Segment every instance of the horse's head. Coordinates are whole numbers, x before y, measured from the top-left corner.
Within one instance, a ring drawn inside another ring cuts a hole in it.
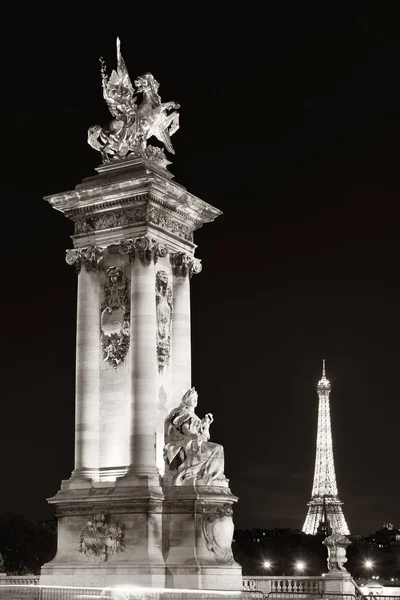
[[[138,92],[146,93],[149,94],[154,93],[152,94],[157,94],[159,88],[159,84],[151,73],[146,73],[136,79],[134,83],[136,87]]]

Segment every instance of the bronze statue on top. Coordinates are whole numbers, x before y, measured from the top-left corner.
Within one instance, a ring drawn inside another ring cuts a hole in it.
[[[95,124],[88,129],[88,144],[100,152],[104,162],[132,157],[141,156],[165,166],[171,162],[167,160],[163,148],[147,145],[149,137],[155,136],[165,147],[171,153],[175,153],[170,138],[179,128],[179,114],[175,109],[179,109],[179,104],[172,102],[162,103],[158,92],[159,84],[151,73],[146,73],[135,80],[136,91],[130,79],[128,71],[120,50],[120,41],[117,37],[117,69],[112,71],[109,78],[106,72],[104,63],[101,58],[103,95],[113,118],[105,128]],[[143,96],[138,103],[138,94]]]

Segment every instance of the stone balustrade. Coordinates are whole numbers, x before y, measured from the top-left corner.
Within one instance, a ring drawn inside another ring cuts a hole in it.
[[[39,585],[39,576],[31,574],[25,575],[10,575],[0,574],[0,585]]]
[[[243,576],[243,591],[257,591],[265,594],[269,594],[273,592],[284,593],[295,593],[297,598],[302,593],[306,594],[324,592],[324,577],[294,576]]]

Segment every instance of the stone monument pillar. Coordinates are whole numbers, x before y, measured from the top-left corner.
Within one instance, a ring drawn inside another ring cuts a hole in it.
[[[173,152],[170,136],[178,129],[178,105],[173,102],[161,103],[156,79],[149,72],[131,83],[117,40],[117,69],[108,77],[103,69],[103,92],[113,118],[106,129],[96,125],[89,129],[88,143],[101,152],[103,164],[96,169],[98,174],[83,180],[75,189],[45,198],[74,223],[73,248],[67,251],[66,262],[76,268],[78,283],[76,377],[75,468],[69,479],[62,482],[60,491],[48,501],[55,505],[58,522],[58,550],[54,559],[42,567],[40,583],[52,585],[105,586],[119,583],[155,587],[241,589],[241,569],[233,560],[231,549],[233,531],[232,505],[238,499],[231,494],[224,473],[223,447],[209,441],[210,414],[201,420],[193,411],[198,398],[191,386],[190,278],[201,270],[200,260],[194,257],[193,232],[222,213],[173,182],[164,150],[147,144],[149,137],[156,136],[169,152]]]
[[[322,543],[327,547],[328,553],[327,565],[328,567],[328,572],[324,577],[324,589],[325,593],[355,595],[355,585],[351,575],[344,566],[347,561],[346,551],[351,542],[346,536],[336,531],[324,539]]]

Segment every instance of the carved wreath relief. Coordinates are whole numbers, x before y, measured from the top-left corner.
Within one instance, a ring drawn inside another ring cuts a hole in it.
[[[222,507],[218,508],[213,512],[205,514],[203,520],[203,531],[206,542],[207,549],[214,553],[219,562],[224,563],[233,563],[234,561],[231,547],[233,536],[234,527],[232,517],[233,512],[232,507],[228,504],[224,504]]]
[[[162,370],[165,365],[169,364],[171,352],[171,338],[172,316],[172,291],[168,280],[168,276],[165,271],[161,270],[156,273],[156,296],[157,318],[157,354],[159,370]]]
[[[104,362],[106,360],[114,369],[124,360],[129,349],[130,337],[130,307],[129,280],[123,273],[122,269],[118,267],[111,267],[106,270],[108,279],[103,285],[104,300],[101,304],[101,342]]]
[[[79,551],[86,555],[100,560],[107,561],[112,555],[125,550],[125,536],[124,525],[112,521],[108,513],[103,513],[98,515],[94,515],[92,520],[87,522],[82,529],[80,536]]]

